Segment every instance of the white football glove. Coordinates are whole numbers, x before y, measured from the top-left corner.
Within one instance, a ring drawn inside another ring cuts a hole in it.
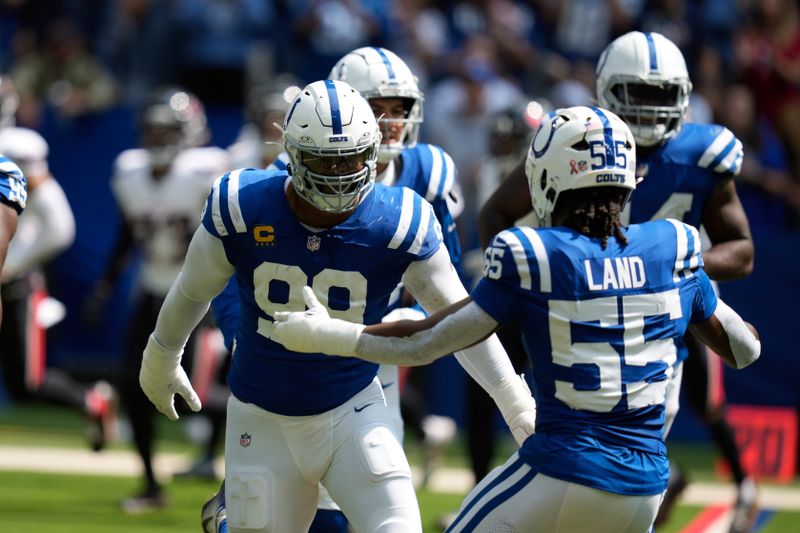
[[[312,288],[305,286],[303,290],[303,296],[308,310],[304,312],[276,312],[274,317],[275,321],[274,333],[270,336],[273,340],[282,344],[289,350],[304,353],[322,353],[341,356],[352,357],[356,356],[356,346],[360,335],[365,326],[337,319],[330,318],[327,309],[316,299]]]
[[[493,390],[491,395],[502,415],[518,445],[521,446],[529,436],[535,432],[536,408],[536,403],[522,375],[514,377],[511,381],[505,381]]]
[[[192,411],[196,412],[201,409],[201,401],[192,387],[189,379],[180,364],[181,357],[183,350],[176,351],[167,349],[151,334],[144,352],[139,377],[140,386],[148,398],[159,411],[172,420],[177,420],[179,417],[174,406],[174,395],[179,394],[184,398]]]

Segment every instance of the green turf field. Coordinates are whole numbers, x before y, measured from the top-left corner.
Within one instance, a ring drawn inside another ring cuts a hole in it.
[[[0,531],[12,531],[16,533],[122,533],[199,532],[199,506],[217,488],[215,483],[200,481],[174,481],[168,485],[167,491],[171,504],[167,510],[134,516],[124,514],[118,506],[120,500],[139,490],[139,481],[136,477],[82,475],[7,471],[0,470]],[[84,447],[80,417],[63,410],[37,407],[23,407],[0,411],[0,454],[3,446],[46,446],[80,449]],[[418,494],[426,533],[442,531],[436,524],[439,517],[456,510],[463,495],[420,490]],[[715,481],[712,469],[713,451],[706,447],[675,445],[670,447],[674,457],[687,469],[693,481]],[[164,438],[159,450],[186,453],[189,457],[195,450],[195,446],[187,441],[177,425],[164,420],[161,427]],[[797,533],[800,529],[800,511],[778,511],[758,533]],[[675,511],[669,524],[658,533],[678,533],[701,511],[703,507],[680,505]],[[448,449],[442,464],[450,467],[466,465],[461,443],[456,443]],[[418,463],[422,454],[416,442],[407,442],[411,463]],[[114,445],[113,450],[130,449],[125,443]],[[503,445],[506,453],[513,444],[509,441]]]

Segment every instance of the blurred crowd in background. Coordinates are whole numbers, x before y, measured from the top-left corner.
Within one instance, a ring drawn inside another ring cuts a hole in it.
[[[426,96],[423,140],[442,146],[455,160],[467,205],[459,226],[467,249],[477,245],[473,221],[484,195],[478,170],[490,149],[490,127],[498,112],[535,99],[547,109],[593,101],[595,64],[601,51],[615,37],[633,29],[660,32],[682,48],[694,86],[689,121],[724,123],[745,145],[746,160],[740,179],[751,224],[797,229],[800,210],[800,12],[796,0],[475,0],[433,2],[422,0],[307,0],[266,2],[262,0],[3,0],[0,4],[0,72],[10,74],[21,96],[18,125],[37,129],[48,106],[63,120],[124,105],[137,107],[155,87],[176,83],[195,93],[206,106],[244,106],[248,89],[268,82],[281,72],[295,75],[300,85],[323,77],[338,58],[358,46],[385,46],[404,58],[418,76]]]

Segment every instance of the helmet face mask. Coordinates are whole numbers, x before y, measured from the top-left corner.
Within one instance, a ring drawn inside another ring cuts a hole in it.
[[[376,120],[369,105],[357,91],[345,83],[331,80],[325,80],[310,84],[300,92],[287,113],[284,125],[284,144],[290,159],[289,168],[294,189],[298,195],[318,210],[330,213],[344,213],[354,210],[371,189],[375,180],[377,155],[381,137]]]
[[[337,62],[329,74],[330,79],[345,81],[358,91],[369,101],[385,99],[400,99],[404,108],[404,117],[398,114],[376,113],[385,138],[379,150],[378,162],[387,163],[397,157],[404,149],[413,147],[418,143],[420,126],[423,121],[423,106],[424,96],[418,86],[418,81],[404,61],[391,51],[383,48],[371,47],[363,47],[350,52]],[[403,125],[398,138],[389,138],[388,132],[397,130],[399,125]]]
[[[627,121],[639,146],[654,146],[676,135],[681,130],[692,87],[683,56],[678,48],[669,40],[657,33],[630,32],[616,39],[604,51],[598,63],[596,84],[597,96],[600,105],[612,111]]]
[[[613,113],[594,107],[577,106],[557,110],[547,115],[531,143],[526,162],[526,173],[534,209],[542,227],[552,226],[552,214],[563,191],[594,187],[615,187],[633,191],[636,185],[635,170],[636,164],[635,141],[628,125]]]

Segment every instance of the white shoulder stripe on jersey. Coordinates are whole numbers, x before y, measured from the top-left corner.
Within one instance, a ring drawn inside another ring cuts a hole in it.
[[[689,245],[692,244],[693,250],[697,250],[696,246],[699,246],[699,238],[696,238],[696,232],[688,234],[686,230],[687,226],[683,223],[674,219],[666,219],[674,226],[676,233],[676,257],[673,270],[673,281],[677,283],[681,280],[681,274],[685,278],[691,277],[692,273],[687,267],[686,262],[688,255]],[[691,244],[689,241],[689,234],[694,241]]]
[[[212,189],[212,214],[211,214],[213,223],[216,230],[220,236],[225,236],[229,235],[221,218],[220,205],[220,185],[224,175],[215,180]]]
[[[428,204],[421,206],[421,218],[414,240],[409,248],[408,252],[414,255],[418,255],[427,234],[431,221],[431,209]]]
[[[742,156],[742,143],[736,138],[736,143],[732,149],[714,169],[717,172],[733,172],[734,174],[738,174],[740,167],[740,159]]]
[[[694,226],[688,225],[684,225],[689,231],[691,247],[693,251],[688,265],[689,269],[693,271],[700,266],[702,242],[698,230]]]
[[[548,293],[552,291],[552,284],[551,273],[549,263],[549,258],[545,247],[541,238],[533,228],[527,227],[522,227],[521,231],[528,239],[533,249],[538,265],[540,280],[540,291],[544,293]]]
[[[532,281],[530,269],[527,259],[527,255],[522,244],[515,234],[510,231],[505,230],[497,236],[506,243],[510,250],[516,266],[518,275],[520,279],[520,287],[529,290],[532,288]]]
[[[404,187],[402,201],[401,214],[396,231],[388,245],[388,248],[392,249],[396,249],[401,245],[409,231],[411,222],[413,215],[414,203],[413,198],[414,194],[412,190]]]
[[[445,164],[445,171],[444,178],[445,182],[442,190],[445,194],[453,189],[455,185],[455,166],[453,161],[451,157],[445,152],[443,152]]]
[[[732,132],[726,128],[715,138],[715,139],[700,158],[697,164],[703,168],[707,168],[716,158],[725,147],[733,140],[734,136]]]
[[[426,145],[432,156],[432,164],[429,178],[428,187],[425,198],[429,201],[433,201],[436,197],[442,178],[443,180],[442,172],[444,165],[442,156],[438,149],[431,145]]]
[[[227,197],[229,213],[235,229],[237,233],[245,233],[247,230],[246,226],[244,222],[239,201],[239,178],[243,169],[238,169],[230,172],[228,186]]]

